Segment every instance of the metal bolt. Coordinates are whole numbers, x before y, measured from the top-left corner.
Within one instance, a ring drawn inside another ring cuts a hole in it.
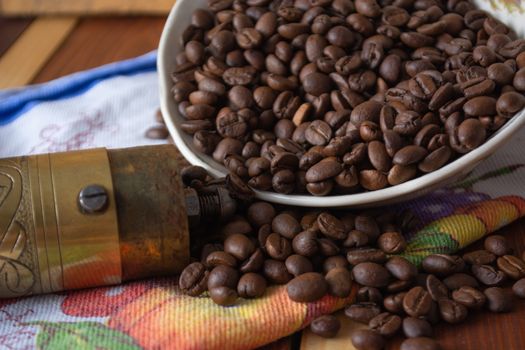
[[[215,219],[224,220],[234,215],[237,207],[236,201],[231,198],[228,191],[225,188],[219,187],[212,192],[204,194],[205,193],[198,193],[192,188],[186,188],[185,191],[187,213],[190,226],[196,226],[200,224],[202,220],[207,221]]]
[[[79,192],[78,199],[78,204],[82,212],[89,214],[97,213],[101,212],[105,210],[108,204],[108,194],[106,190],[103,186],[95,184],[90,184],[85,187]]]

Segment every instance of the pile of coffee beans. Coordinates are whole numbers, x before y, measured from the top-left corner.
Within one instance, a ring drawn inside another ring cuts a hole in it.
[[[192,135],[195,148],[208,155],[245,180],[254,189],[284,193],[307,193],[317,196],[377,190],[402,183],[421,175],[435,171],[456,158],[478,147],[510,118],[525,106],[525,40],[517,38],[510,29],[466,0],[208,0],[208,8],[194,11],[190,25],[182,33],[183,52],[176,56],[176,67],[173,73],[173,95],[184,121],[179,125],[183,131]]]
[[[313,302],[328,294],[342,298],[350,296],[352,289],[356,289],[356,301],[345,309],[345,315],[355,321],[369,325],[367,329],[356,330],[350,337],[356,349],[383,349],[388,338],[401,333],[407,338],[400,349],[439,349],[439,345],[432,338],[434,325],[442,321],[453,324],[464,321],[469,314],[484,308],[494,312],[506,312],[512,309],[513,302],[511,291],[519,298],[525,298],[525,256],[518,257],[504,236],[493,235],[486,238],[483,249],[459,255],[434,254],[423,258],[421,269],[400,255],[407,245],[403,234],[419,226],[417,219],[409,212],[397,214],[385,210],[356,213],[332,210],[322,211],[274,206],[268,202],[257,201],[240,207],[237,215],[213,232],[208,227],[202,236],[192,233],[194,260],[180,275],[179,287],[186,295],[197,296],[206,292],[215,303],[225,306],[233,305],[241,298],[257,298],[263,296],[269,285],[285,285],[289,298],[296,302]],[[200,191],[218,184],[218,180],[209,181],[203,168],[191,166],[182,171],[183,181]],[[311,331],[325,337],[337,336],[341,323],[333,315],[324,315],[312,322]],[[237,196],[247,198],[247,193],[243,193],[234,175],[225,182]]]

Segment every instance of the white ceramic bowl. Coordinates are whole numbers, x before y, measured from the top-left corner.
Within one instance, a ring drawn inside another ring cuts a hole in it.
[[[317,197],[309,195],[285,195],[272,192],[256,191],[257,197],[270,202],[299,206],[316,207],[371,207],[389,204],[417,197],[434,189],[451,183],[465,176],[478,164],[506,143],[517,130],[525,125],[525,110],[521,112],[505,124],[502,128],[480,147],[438,170],[398,185],[375,191],[354,194]],[[226,169],[210,157],[195,150],[192,141],[192,137],[179,129],[179,125],[184,119],[179,113],[171,92],[172,84],[170,76],[175,66],[175,56],[182,50],[181,39],[182,31],[190,24],[191,14],[197,8],[206,7],[207,0],[177,0],[166,22],[161,38],[158,53],[158,68],[161,110],[168,128],[178,148],[187,160],[192,164],[202,166],[214,176],[219,177],[226,175]]]

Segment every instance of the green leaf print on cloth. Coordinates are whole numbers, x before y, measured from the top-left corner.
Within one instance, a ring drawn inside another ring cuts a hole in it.
[[[96,322],[37,322],[24,323],[27,325],[36,325],[41,327],[36,340],[38,349],[67,350],[73,349],[84,350],[116,349],[123,350],[139,350],[141,349],[129,335],[109,328],[104,324]]]

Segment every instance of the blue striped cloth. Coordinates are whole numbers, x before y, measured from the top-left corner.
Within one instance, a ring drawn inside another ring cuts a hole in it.
[[[24,87],[6,90],[0,90],[0,126],[8,123],[27,111],[40,102],[67,98],[81,94],[89,89],[99,82],[112,77],[122,75],[126,76],[156,70],[156,50],[139,57],[109,64],[63,77],[46,83]]]

